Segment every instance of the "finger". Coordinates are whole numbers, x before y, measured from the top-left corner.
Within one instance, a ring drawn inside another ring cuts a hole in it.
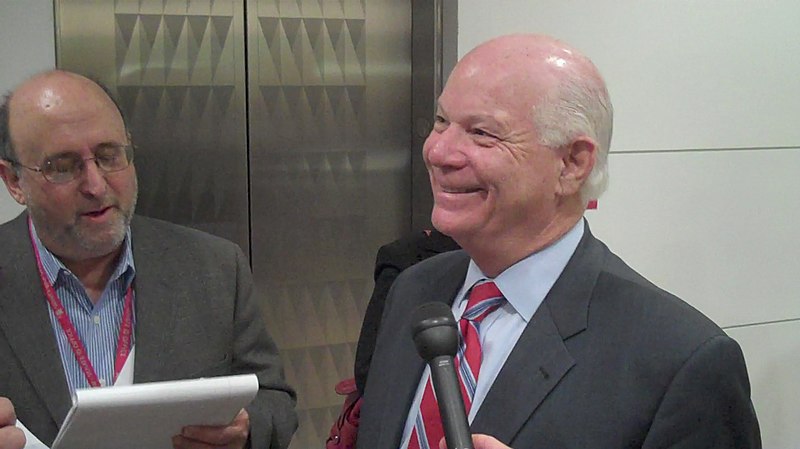
[[[7,426],[3,427],[0,427],[0,449],[22,449],[26,443],[26,438],[22,430],[14,426]]]
[[[188,426],[183,429],[180,435],[184,438],[192,441],[202,443],[215,447],[229,447],[237,449],[244,447],[249,434],[249,416],[245,410],[241,410],[230,424],[226,426]]]
[[[16,421],[16,417],[15,413],[14,408],[10,400],[4,397],[0,397],[0,427],[8,425],[15,425]]]
[[[218,448],[223,449],[219,446],[214,446],[207,443],[202,442],[184,437],[180,435],[176,435],[172,437],[172,445],[174,449],[207,449]]]
[[[472,438],[475,449],[494,449],[509,448],[501,442],[495,438],[491,436],[482,434],[473,434]]]

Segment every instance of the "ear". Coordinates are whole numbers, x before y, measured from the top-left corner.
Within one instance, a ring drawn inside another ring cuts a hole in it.
[[[562,159],[562,168],[559,179],[560,193],[564,197],[572,196],[578,193],[594,167],[598,145],[595,141],[588,137],[580,137],[566,147]]]
[[[18,203],[23,206],[26,205],[25,198],[23,191],[20,185],[20,178],[9,161],[0,160],[0,176],[3,180],[9,193],[14,199]]]

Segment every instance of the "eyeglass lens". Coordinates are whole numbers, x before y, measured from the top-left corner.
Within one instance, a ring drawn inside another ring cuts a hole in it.
[[[84,164],[93,159],[102,172],[111,172],[123,170],[129,165],[132,158],[132,149],[128,146],[102,146],[95,151],[94,157],[85,159],[78,154],[73,152],[61,153],[47,158],[41,167],[43,175],[49,180],[57,183],[70,181],[78,176],[84,168]]]

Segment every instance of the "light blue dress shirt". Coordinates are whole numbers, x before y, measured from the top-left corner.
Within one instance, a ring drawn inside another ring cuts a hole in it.
[[[584,233],[584,221],[580,219],[574,227],[553,244],[531,255],[511,266],[493,279],[483,274],[474,261],[470,261],[464,284],[458,293],[452,307],[454,318],[458,321],[466,308],[468,292],[475,283],[483,279],[493,280],[507,301],[499,308],[490,314],[481,322],[480,333],[481,348],[483,357],[472,406],[467,421],[472,422],[496,377],[526,326],[562,272],[575,251]],[[404,430],[401,448],[406,448],[410,439],[426,383],[430,374],[429,368],[426,366],[419,383],[415,397],[410,409]]]
[[[135,270],[131,247],[130,228],[127,229],[122,251],[117,264],[97,304],[93,304],[78,278],[54,255],[42,244],[34,227],[34,242],[39,252],[46,276],[53,286],[61,302],[86,349],[90,360],[100,381],[103,386],[114,385],[114,366],[116,351],[123,311],[125,293],[135,278]],[[47,305],[53,330],[59,350],[63,367],[71,395],[77,389],[90,387],[88,382],[51,307]]]

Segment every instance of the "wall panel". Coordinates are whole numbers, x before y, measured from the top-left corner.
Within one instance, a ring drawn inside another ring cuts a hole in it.
[[[372,288],[373,265],[378,247],[410,231],[411,215],[411,4],[389,0],[309,1],[252,1],[247,2],[248,24],[250,180],[253,271],[260,291],[267,292],[265,316],[282,353],[290,383],[298,389],[300,426],[291,448],[321,448],[344,400],[333,389],[338,381],[352,376],[354,351],[364,310]]]
[[[708,151],[629,154],[612,154],[609,160],[611,180],[608,192],[600,198],[598,210],[586,212],[592,230],[626,261],[655,283],[688,301],[722,326],[729,326],[800,317],[800,305],[796,292],[800,290],[800,258],[800,241],[796,237],[796,225],[800,220],[800,204],[790,192],[800,189],[800,179],[793,175],[800,164],[800,149],[786,150],[738,151]]]
[[[139,182],[138,213],[201,229],[234,241],[247,253],[250,247],[249,234],[245,97],[244,28],[243,5],[236,1],[199,1],[173,0],[155,1],[121,0],[107,2],[56,0],[58,66],[101,80],[115,93],[128,121],[136,148],[135,160]],[[84,32],[89,25],[93,33]]]
[[[0,60],[5,62],[0,73],[0,93],[5,94],[28,77],[40,71],[53,68],[55,64],[55,44],[52,0],[5,0],[0,5]],[[5,186],[0,186],[0,224],[8,221],[17,216],[24,208],[16,203],[7,192]]]
[[[606,78],[616,111],[615,137],[611,148],[616,151],[676,149],[794,147],[800,145],[800,127],[796,126],[796,118],[800,116],[800,67],[800,35],[795,27],[800,21],[800,9],[793,0],[649,0],[592,1],[588,0],[493,1],[461,0],[459,10],[459,50],[461,54],[491,36],[512,32],[540,32],[565,39],[586,53],[595,61]]]
[[[797,425],[800,420],[800,409],[796,406],[800,398],[800,327],[800,320],[732,329],[727,330],[728,334],[739,342],[742,347],[747,363],[755,409],[761,426],[763,448],[787,449],[800,447],[800,429]]]

